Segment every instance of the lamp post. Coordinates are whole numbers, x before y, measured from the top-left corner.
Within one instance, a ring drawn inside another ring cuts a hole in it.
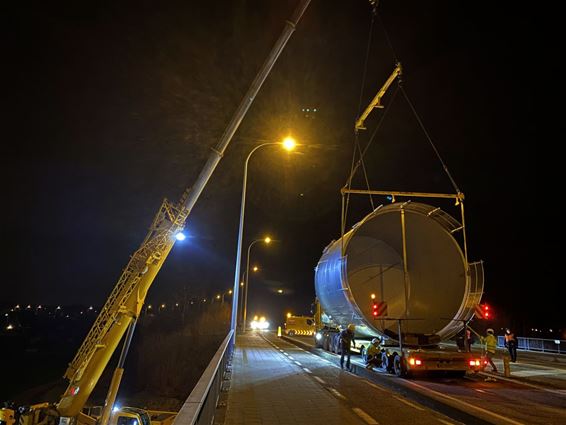
[[[294,149],[297,143],[292,138],[288,137],[282,142],[271,142],[263,143],[255,147],[248,155],[245,161],[243,181],[240,217],[236,257],[234,279],[233,295],[231,321],[231,330],[236,331],[238,311],[238,298],[240,282],[240,269],[244,218],[247,182],[248,164],[250,159],[254,152],[263,147],[267,146],[278,145],[282,146],[285,150],[290,151]]]
[[[249,277],[250,250],[253,245],[258,242],[263,242],[268,244],[272,241],[270,237],[266,237],[262,239],[257,239],[251,242],[248,247],[247,254],[247,260],[245,276],[244,292],[243,311],[242,326],[242,330],[245,331],[247,314],[247,301],[248,297]],[[259,269],[256,267],[254,267],[253,272],[257,271]]]

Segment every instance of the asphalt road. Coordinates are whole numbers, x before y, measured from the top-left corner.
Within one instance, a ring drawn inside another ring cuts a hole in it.
[[[273,333],[262,334],[276,349],[284,351],[286,357],[299,363],[309,370],[315,380],[340,394],[335,396],[343,402],[358,406],[377,423],[411,424],[417,416],[418,423],[511,424],[566,424],[566,365],[559,363],[546,363],[538,356],[529,364],[525,358],[511,365],[512,378],[486,373],[475,374],[462,378],[447,378],[437,377],[401,379],[381,371],[370,371],[364,368],[359,356],[353,356],[354,373],[340,370],[339,356],[312,347],[312,337],[277,338]]]

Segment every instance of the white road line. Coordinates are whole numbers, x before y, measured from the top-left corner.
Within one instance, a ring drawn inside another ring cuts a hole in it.
[[[303,365],[299,362],[297,361],[293,362],[299,366],[301,366]]]
[[[435,418],[441,423],[447,425],[454,425],[454,423],[444,420],[440,418]]]
[[[289,354],[285,352],[283,352],[284,355],[288,357],[289,357]]]
[[[304,368],[302,369],[306,372],[310,374],[312,374],[312,371],[310,369],[302,367]]]
[[[352,408],[353,411],[368,424],[373,425],[379,425],[379,423],[372,417],[360,408]]]
[[[423,386],[412,381],[405,381],[409,384],[417,387],[421,389],[425,392],[429,394],[434,394],[437,396],[450,400],[454,402],[469,407],[467,408],[479,411],[486,415],[494,417],[504,422],[516,425],[525,425],[524,423],[513,420],[493,412],[474,405],[463,401],[458,399]]]
[[[372,387],[381,391],[388,392],[387,390],[367,380],[362,380],[366,383]]]
[[[285,351],[283,349],[279,349],[279,351],[283,353]]]
[[[315,376],[313,376],[313,378],[323,385],[326,385],[326,383],[322,378]]]
[[[347,398],[342,394],[340,392],[333,388],[329,388],[327,389],[337,397],[341,399],[346,400]]]
[[[293,360],[295,359],[291,356],[289,356],[289,359]]]
[[[475,391],[483,393],[485,393],[487,392],[481,389],[474,389]]]
[[[401,397],[396,396],[392,396],[396,399],[402,402],[407,405],[412,407],[418,410],[424,411],[425,410],[424,408],[413,403]]]

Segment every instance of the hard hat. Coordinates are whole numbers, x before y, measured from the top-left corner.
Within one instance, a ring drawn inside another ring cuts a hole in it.
[[[492,334],[494,334],[494,330],[492,328],[488,328],[490,329],[487,329],[487,333]]]
[[[355,325],[353,324],[349,324],[347,328],[348,330],[353,331],[355,330]]]
[[[371,342],[373,344],[378,344],[380,342],[378,338],[373,338]]]

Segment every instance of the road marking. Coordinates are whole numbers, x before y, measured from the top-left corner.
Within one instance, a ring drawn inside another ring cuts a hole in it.
[[[446,425],[455,425],[451,422],[447,421],[440,418],[437,418],[438,421]]]
[[[313,376],[313,378],[323,385],[326,385],[326,383],[322,378],[315,376]]]
[[[450,400],[454,402],[468,407],[469,408],[479,411],[487,415],[497,418],[502,421],[508,423],[516,425],[525,425],[524,423],[513,420],[493,412],[474,405],[463,401],[445,394],[441,393],[430,388],[425,387],[412,381],[405,381],[409,384],[417,387],[421,389],[426,393],[431,394]]]
[[[289,356],[289,359],[293,360],[295,359],[291,356]]]
[[[284,355],[288,357],[289,357],[289,354],[285,352],[283,352]]]
[[[402,402],[407,405],[412,407],[418,410],[424,411],[425,410],[424,408],[413,403],[401,397],[396,396],[392,396],[396,399]]]
[[[333,388],[329,388],[327,389],[337,397],[341,399],[346,400],[347,398],[342,394],[340,392]]]
[[[388,392],[387,390],[367,380],[362,380],[366,383],[372,387],[381,391]]]
[[[299,366],[301,366],[303,365],[299,362],[297,361],[293,362]]]
[[[359,408],[352,408],[353,411],[368,424],[373,425],[379,425],[379,423],[373,418],[368,414],[366,412]]]
[[[283,349],[279,349],[279,351],[283,353],[285,351]]]
[[[303,368],[304,371],[310,374],[312,374],[312,371],[311,370],[307,368]]]
[[[474,389],[475,391],[483,393],[485,393],[487,392],[481,389]]]

